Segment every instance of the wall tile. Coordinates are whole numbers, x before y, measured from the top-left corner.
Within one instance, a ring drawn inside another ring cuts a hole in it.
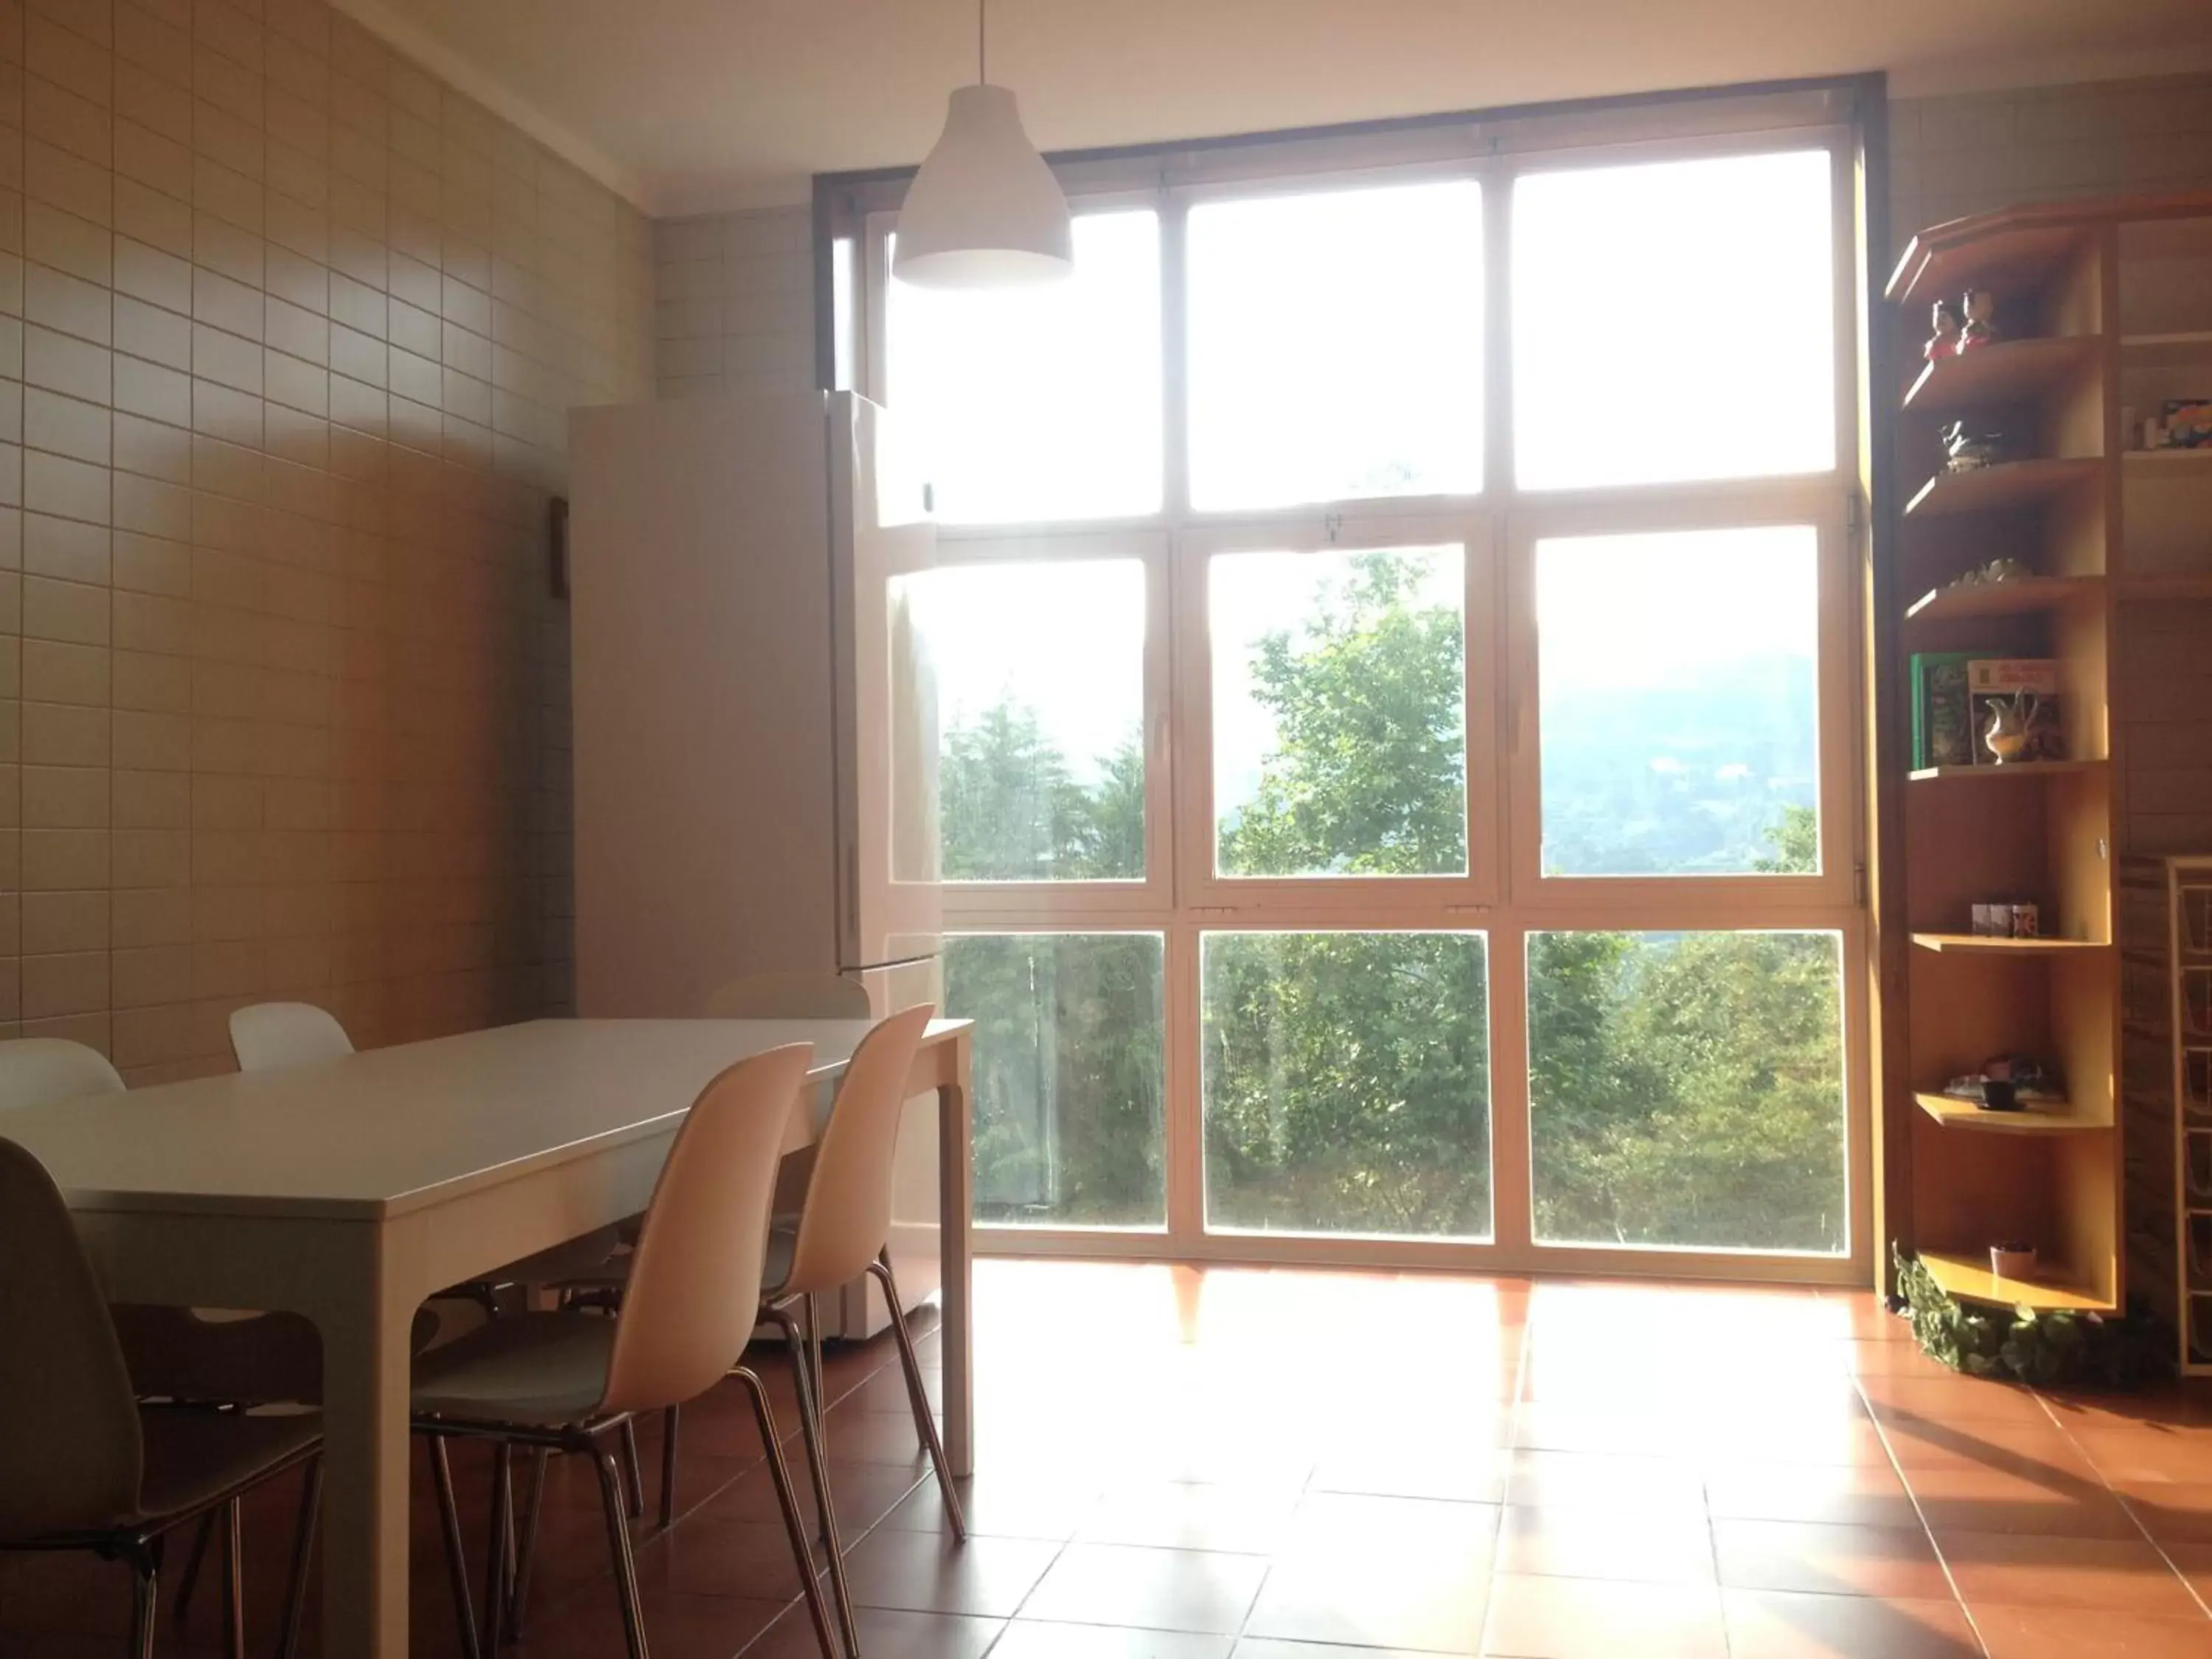
[[[0,1018],[106,1044],[138,1079],[228,1065],[222,1020],[234,1000],[276,988],[327,995],[367,1042],[395,1040],[561,1006],[572,993],[565,928],[566,799],[541,787],[567,743],[565,617],[534,580],[545,496],[562,488],[566,408],[652,395],[653,240],[643,219],[314,0],[44,0],[27,15],[1,2],[0,73]],[[388,403],[395,310],[404,361],[399,421]]]

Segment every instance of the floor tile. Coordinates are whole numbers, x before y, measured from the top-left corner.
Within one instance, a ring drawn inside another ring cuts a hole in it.
[[[1018,1620],[1009,1625],[991,1653],[991,1659],[1230,1659],[1236,1638],[1228,1635],[1048,1623]]]
[[[1368,1648],[1401,1648],[1427,1652],[1473,1654],[1480,1639],[1491,1585],[1486,1558],[1473,1559],[1322,1553],[1280,1558],[1273,1565],[1244,1628],[1248,1636]]]
[[[1658,1457],[1632,1457],[1537,1450],[1516,1451],[1509,1468],[1506,1502],[1517,1504],[1547,1506],[1592,1505],[1599,1507],[1703,1511],[1703,1479],[1698,1466],[1687,1461]]]
[[[1953,1593],[1934,1547],[1923,1529],[1766,1521],[1718,1520],[1712,1524],[1720,1583],[1730,1588],[1915,1600],[1949,1601]]]
[[[1499,1659],[1620,1659],[1632,1653],[1638,1659],[1728,1659],[1729,1650],[1719,1593],[1711,1586],[1620,1583],[1499,1574],[1492,1581],[1489,1616],[1480,1651]]]
[[[1972,1615],[1990,1659],[2204,1659],[2212,1653],[2212,1624],[2202,1617],[2164,1617],[2100,1610],[2058,1609],[2040,1606],[2015,1607],[1990,1604],[1974,1607]]]
[[[2049,1422],[1935,1420],[1908,1414],[1886,1420],[1882,1431],[1895,1465],[1908,1471],[1926,1468],[1984,1469],[2033,1479],[2062,1476],[2100,1486],[2105,1483],[2074,1437]]]
[[[847,1577],[855,1605],[1002,1619],[1012,1616],[1051,1565],[1063,1547],[1053,1542],[978,1536],[963,1545],[934,1533],[878,1528],[847,1550]]]
[[[1938,1531],[1936,1540],[1961,1599],[1971,1611],[1984,1604],[2107,1608],[2145,1614],[2185,1614],[2201,1611],[2191,1589],[2156,1547],[2146,1541]]]
[[[1717,1518],[1784,1521],[1916,1528],[1920,1525],[1918,1511],[1895,1469],[1879,1466],[1729,1462],[1709,1467],[1705,1474],[1707,1509]]]
[[[1433,1659],[1433,1654],[1400,1649],[1381,1649],[1370,1646],[1347,1647],[1339,1644],[1247,1637],[1237,1644],[1231,1659]]]
[[[2114,1481],[2117,1491],[2148,1534],[2157,1541],[2168,1544],[2192,1543],[2212,1544],[2212,1483],[2184,1483],[2142,1480]]]
[[[1082,1520],[1074,1535],[1082,1541],[1270,1555],[1285,1542],[1298,1495],[1267,1486],[1257,1488],[1189,1483],[1147,1483],[1109,1491]]]
[[[964,1518],[972,1534],[1066,1541],[1097,1503],[1100,1492],[1095,1481],[1077,1472],[1064,1475],[1044,1470],[1015,1477],[987,1473],[958,1482]],[[896,1529],[950,1533],[950,1524],[933,1476],[926,1479],[890,1513],[881,1524]]]
[[[854,1618],[861,1651],[867,1659],[983,1659],[1006,1626],[1000,1620],[862,1607]],[[803,1609],[793,1607],[752,1645],[741,1650],[742,1659],[822,1659],[816,1635]],[[618,1647],[603,1650],[597,1659],[621,1652]]]
[[[1498,1571],[1520,1574],[1647,1582],[1711,1583],[1716,1580],[1711,1528],[1702,1516],[1682,1523],[1656,1523],[1650,1515],[1631,1509],[1611,1512],[1589,1504],[1553,1509],[1510,1504],[1504,1509],[1495,1559]]]
[[[1937,1468],[1913,1471],[1909,1486],[1931,1531],[1938,1534],[1960,1530],[2130,1540],[2142,1536],[2135,1520],[2115,1493],[2091,1481],[2053,1473],[2039,1478],[1982,1468]]]
[[[1264,1557],[1116,1545],[1075,1543],[1066,1547],[1020,1608],[1025,1618],[1043,1621],[1127,1626],[1199,1632],[1234,1634],[1241,1629],[1268,1568]]]
[[[1915,1601],[1766,1590],[1724,1589],[1723,1604],[1731,1659],[1978,1659],[1983,1649],[1962,1609],[1950,1599]]]

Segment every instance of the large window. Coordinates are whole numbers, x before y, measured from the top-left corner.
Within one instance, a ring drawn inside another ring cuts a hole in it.
[[[1543,1243],[1842,1254],[1848,1247],[1840,940],[1835,933],[1787,932],[1644,933],[1555,931],[1528,936],[1529,1079],[1535,1238]]]
[[[1209,572],[1216,869],[1227,877],[1462,874],[1467,870],[1464,568],[1460,548],[1384,548],[1354,553],[1247,553],[1215,556]]]
[[[1553,146],[1486,127],[1456,159],[1399,136],[1301,174],[1203,152],[1156,166],[1098,161],[1074,179],[1077,269],[1070,283],[1028,293],[920,294],[887,279],[889,215],[867,222],[858,374],[933,453],[941,565],[905,587],[915,644],[934,672],[946,1010],[975,1018],[976,1218],[1018,1248],[1596,1269],[1661,1250],[1677,1270],[1843,1280],[1870,1260],[1861,1208],[1864,932],[1857,909],[1851,558],[1840,391],[1855,386],[1844,136],[1830,128],[1642,144],[1553,123]]]

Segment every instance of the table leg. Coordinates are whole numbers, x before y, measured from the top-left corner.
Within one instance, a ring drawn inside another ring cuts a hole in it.
[[[958,1043],[957,1080],[939,1086],[939,1156],[941,1270],[943,1434],[948,1465],[956,1477],[974,1473],[974,1435],[971,1237],[972,1211],[972,1149],[967,1042]]]
[[[368,1260],[354,1264],[349,1297],[316,1315],[323,1341],[325,1458],[323,1645],[325,1659],[404,1659],[408,1645],[408,1473],[410,1299],[396,1293],[372,1245]]]

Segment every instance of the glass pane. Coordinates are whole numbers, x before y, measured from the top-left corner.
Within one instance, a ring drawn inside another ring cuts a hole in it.
[[[1163,935],[1140,933],[969,935],[948,937],[945,945],[945,1013],[974,1019],[974,1216],[981,1224],[1155,1228],[1164,1224]]]
[[[1527,174],[1514,185],[1512,307],[1516,466],[1523,488],[1547,489],[1814,472],[1836,465],[1834,267],[1830,156],[1821,150]]]
[[[1784,527],[1547,540],[1534,550],[1539,638],[1543,872],[1559,876],[1672,876],[1810,873],[1819,871],[1817,717],[1818,544],[1812,527]]]
[[[1206,1225],[1212,1230],[1486,1239],[1492,1234],[1486,940],[1481,933],[1210,933],[1201,938],[1201,1026]]]
[[[1455,546],[1321,553],[1258,553],[1216,556],[1209,567],[1217,871],[1226,876],[1395,876],[1464,873],[1468,865],[1464,717],[1465,668],[1463,550]]]
[[[1528,935],[1529,1069],[1534,1236],[1540,1243],[1844,1255],[1848,1245],[1840,935],[1827,932],[1717,933],[1533,933]]]
[[[945,881],[1141,880],[1145,874],[1144,657],[1146,629],[1146,574],[1140,560],[1127,559],[947,567],[908,580],[912,624],[934,672],[940,738],[938,793]]]
[[[1480,185],[1457,181],[1194,206],[1188,221],[1190,488],[1199,509],[1249,507],[1351,498],[1478,491],[1482,485],[1482,223]]]
[[[987,290],[929,290],[892,280],[887,296],[886,400],[922,449],[935,489],[937,519],[946,523],[1038,521],[1138,515],[1158,511],[1162,500],[1162,404],[1158,216],[1150,210],[1081,216],[1074,221],[1075,273],[1066,283]]]

